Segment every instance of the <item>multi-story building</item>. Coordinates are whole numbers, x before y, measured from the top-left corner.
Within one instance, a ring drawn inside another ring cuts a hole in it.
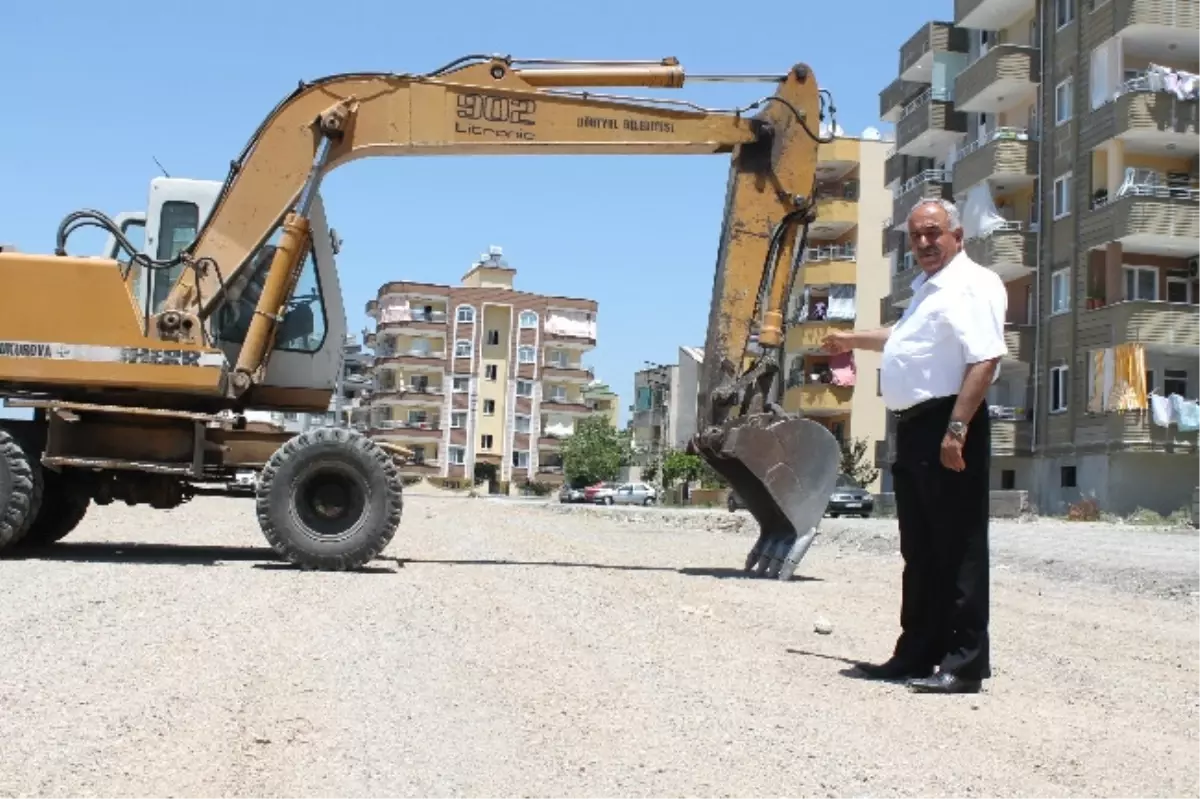
[[[881,301],[889,291],[887,259],[880,241],[884,223],[892,214],[892,201],[883,187],[885,155],[890,146],[875,130],[867,130],[861,138],[842,136],[819,146],[817,173],[817,219],[810,227],[807,245],[788,313],[785,347],[785,377],[781,404],[788,411],[797,412],[824,425],[845,444],[858,437],[871,443],[884,436],[885,413],[878,389],[879,353],[861,352],[835,357],[822,350],[823,339],[834,329],[868,329],[880,326]]]
[[[619,395],[610,388],[607,384],[600,381],[595,381],[584,388],[582,393],[585,402],[591,411],[595,414],[604,416],[613,428],[619,428],[619,418],[620,414]]]
[[[631,414],[630,425],[633,449],[639,466],[645,466],[652,462],[659,462],[669,450],[683,450],[697,431],[697,424],[699,372],[703,361],[704,349],[681,345],[677,364],[651,364],[634,374],[634,401],[630,407]]]
[[[1141,507],[1168,513],[1187,505],[1198,476],[1196,429],[1169,416],[1156,424],[1148,393],[1195,401],[1198,381],[1197,256],[1200,252],[1197,115],[1199,0],[953,0],[954,22],[928,21],[900,48],[899,75],[880,95],[880,116],[896,125],[895,152],[887,159],[885,181],[896,197],[888,235],[894,277],[884,313],[894,319],[910,299],[916,273],[903,232],[909,208],[922,196],[955,198],[963,212],[967,254],[998,273],[1009,286],[1008,355],[992,392],[994,489],[1027,489],[1039,510],[1055,514],[1082,497],[1093,497],[1107,510],[1124,514]],[[879,463],[890,461],[894,439],[891,435],[876,447]]]
[[[373,347],[375,384],[370,411],[371,434],[412,449],[415,463],[406,468],[410,474],[498,483],[562,480],[560,438],[572,434],[577,418],[593,413],[584,393],[595,377],[581,358],[596,346],[597,302],[529,293],[514,289],[516,270],[508,266],[495,246],[465,274],[458,286],[401,281],[384,284],[365,310],[377,325],[367,344]]]

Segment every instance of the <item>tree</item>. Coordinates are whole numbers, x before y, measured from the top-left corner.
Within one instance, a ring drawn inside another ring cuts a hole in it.
[[[668,489],[677,482],[682,481],[690,482],[700,479],[706,463],[698,456],[679,450],[670,450],[663,459],[661,470],[663,487]]]
[[[849,444],[843,442],[841,448],[841,462],[840,467],[841,473],[851,478],[859,485],[865,487],[874,482],[879,475],[879,470],[875,468],[869,463],[863,462],[869,445],[866,439],[856,438]]]
[[[614,480],[619,474],[621,467],[629,464],[632,456],[628,434],[616,429],[606,417],[598,415],[579,419],[572,434],[563,440],[561,450],[565,478],[573,485],[589,485],[602,481]]]
[[[659,473],[659,463],[656,459],[652,459],[641,469],[641,475],[643,480],[649,482],[654,482]]]

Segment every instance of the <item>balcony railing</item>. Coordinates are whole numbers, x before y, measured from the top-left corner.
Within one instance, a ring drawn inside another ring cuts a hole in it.
[[[371,421],[371,427],[376,430],[403,431],[407,430],[420,431],[438,431],[443,429],[440,419],[436,418],[422,422],[390,419],[375,419]]]

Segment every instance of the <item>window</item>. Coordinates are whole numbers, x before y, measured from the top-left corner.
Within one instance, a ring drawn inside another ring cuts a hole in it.
[[[417,356],[429,356],[431,352],[431,343],[429,339],[422,337],[417,337],[410,340],[410,354]]]
[[[483,434],[480,439],[481,443],[481,449],[488,450],[492,449],[493,445],[493,434]]]
[[[1163,392],[1164,395],[1178,394],[1183,397],[1188,397],[1188,376],[1186,370],[1172,369],[1164,369]]]
[[[1155,383],[1154,384],[1155,372],[1149,369],[1145,373],[1146,389],[1147,393],[1153,391]]]
[[[1050,368],[1050,413],[1060,413],[1067,410],[1068,366],[1063,365]]]
[[[428,418],[427,411],[421,410],[410,410],[408,413],[407,422],[412,425],[418,425],[426,423]]]
[[[1069,215],[1071,211],[1071,195],[1072,173],[1069,172],[1057,178],[1054,183],[1053,208],[1053,218],[1057,220]]]
[[[469,377],[455,376],[452,380],[452,390],[457,393],[469,391]]]
[[[528,434],[531,429],[531,420],[529,416],[519,414],[514,416],[514,430],[518,433]]]
[[[448,453],[449,463],[453,465],[465,465],[465,448],[460,446],[450,446],[448,449]]]
[[[461,305],[457,307],[456,319],[458,323],[473,323],[475,315],[474,307],[467,305]]]
[[[1062,125],[1071,119],[1073,114],[1073,78],[1069,77],[1055,86],[1055,125]]]
[[[549,398],[551,402],[565,403],[568,401],[565,387],[561,386],[554,386],[550,388],[549,394]]]
[[[485,399],[483,402],[483,411],[485,415],[495,415],[495,400],[491,399]]]
[[[1075,12],[1076,0],[1055,0],[1055,21],[1056,29],[1061,29],[1075,20]]]
[[[1076,466],[1064,466],[1060,468],[1060,481],[1061,487],[1068,488],[1072,488],[1077,487]]]
[[[522,328],[536,328],[538,321],[538,315],[532,311],[524,311],[520,314],[519,321],[519,326]]]
[[[460,358],[467,358],[471,357],[472,351],[472,344],[470,340],[457,340],[455,344],[455,357]]]
[[[1051,273],[1051,314],[1067,312],[1070,307],[1070,268],[1063,268]]]
[[[466,426],[467,412],[465,411],[452,411],[451,416],[451,429],[460,429]]]
[[[524,364],[531,364],[535,362],[535,348],[531,346],[521,346],[518,350],[518,362]]]
[[[554,368],[568,368],[568,360],[567,353],[563,350],[557,349],[548,353],[548,365]]]
[[[1185,303],[1189,304],[1193,302],[1192,281],[1185,277],[1177,277],[1168,275],[1166,282],[1166,300],[1170,303]]]
[[[195,203],[182,201],[169,201],[164,203],[160,214],[156,257],[160,260],[169,260],[194,241],[199,225],[199,208]],[[160,310],[174,283],[184,269],[184,264],[178,264],[168,269],[155,273],[152,278],[154,310]],[[269,248],[265,257],[266,265],[270,263],[273,248]]]
[[[499,345],[500,338],[498,329],[491,329],[486,332],[486,344],[492,346]]]
[[[497,380],[498,372],[498,366],[495,364],[487,364],[485,367],[485,378],[488,380],[493,382]]]
[[[1001,471],[1001,481],[1000,490],[1015,490],[1015,470],[1007,469]]]
[[[528,380],[518,379],[516,382],[516,395],[522,397],[531,397],[533,393],[533,381]]]
[[[1031,232],[1036,232],[1040,227],[1040,215],[1042,202],[1042,198],[1040,194],[1040,178],[1036,177],[1033,180],[1033,191],[1030,204],[1030,214],[1029,216]]]
[[[515,468],[528,468],[529,464],[529,452],[526,450],[512,451],[512,463]]]
[[[411,448],[413,461],[416,464],[424,464],[425,460],[425,447],[421,445],[416,445]]]
[[[1125,289],[1124,297],[1126,301],[1137,300],[1153,301],[1157,300],[1158,278],[1158,270],[1151,267],[1123,266]]]

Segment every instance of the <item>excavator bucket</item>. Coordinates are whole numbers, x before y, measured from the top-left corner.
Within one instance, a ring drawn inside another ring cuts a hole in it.
[[[713,431],[716,435],[701,435],[695,449],[727,482],[759,524],[761,533],[745,562],[745,570],[754,575],[788,581],[811,545],[836,484],[840,461],[840,448],[832,433],[822,425],[801,417],[771,413],[761,413],[736,418]]]

